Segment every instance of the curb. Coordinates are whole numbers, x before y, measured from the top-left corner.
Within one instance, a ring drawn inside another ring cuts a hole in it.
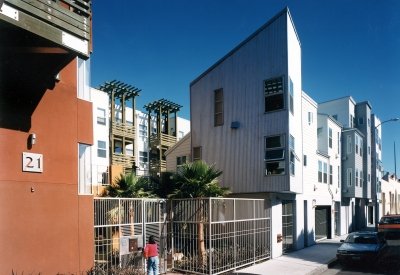
[[[306,274],[307,275],[318,275],[329,269],[331,267],[335,265],[339,262],[338,258],[335,257],[335,258],[322,265],[316,269]]]

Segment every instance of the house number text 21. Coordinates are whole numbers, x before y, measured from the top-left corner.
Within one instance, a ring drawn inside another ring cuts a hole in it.
[[[26,172],[33,172],[42,173],[43,171],[43,155],[41,154],[29,153],[23,152],[22,157],[22,170]]]

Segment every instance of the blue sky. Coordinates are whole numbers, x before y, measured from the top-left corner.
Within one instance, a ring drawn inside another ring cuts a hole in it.
[[[116,79],[141,89],[140,95],[137,99],[137,108],[158,99],[165,98],[183,106],[178,115],[190,120],[189,85],[192,81],[284,8],[288,5],[302,45],[302,89],[318,103],[341,97],[351,95],[356,102],[369,101],[372,106],[372,110],[382,121],[400,116],[400,1],[396,0],[374,1],[362,0],[328,0],[324,1],[296,0],[291,1],[275,0],[159,0],[132,0],[114,1],[98,0],[93,2],[93,53],[91,57],[91,86],[96,87],[105,82]],[[382,126],[383,136],[383,163],[385,170],[394,173],[394,143],[396,142],[397,151],[396,158],[400,163],[400,121],[386,123]]]

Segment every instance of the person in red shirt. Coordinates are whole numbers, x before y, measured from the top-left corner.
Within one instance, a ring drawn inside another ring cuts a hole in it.
[[[158,275],[158,249],[157,245],[155,241],[155,238],[152,234],[149,238],[149,242],[146,246],[144,250],[144,256],[147,260],[147,275],[151,275],[151,271],[153,270],[153,275]]]

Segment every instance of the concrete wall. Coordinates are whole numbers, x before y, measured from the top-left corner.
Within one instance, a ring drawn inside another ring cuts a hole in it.
[[[22,273],[40,272],[44,274],[71,273],[79,273],[89,269],[93,264],[93,196],[89,195],[78,196],[78,143],[93,144],[92,103],[77,99],[77,63],[76,58],[60,72],[60,81],[53,90],[45,90],[31,117],[31,126],[28,132],[0,128],[0,150],[2,158],[0,169],[0,244],[0,274],[9,274],[13,270]],[[43,154],[42,173],[22,172],[22,152]],[[36,133],[36,144],[30,146],[27,141],[30,133]],[[16,104],[15,108],[23,109],[27,107]]]

